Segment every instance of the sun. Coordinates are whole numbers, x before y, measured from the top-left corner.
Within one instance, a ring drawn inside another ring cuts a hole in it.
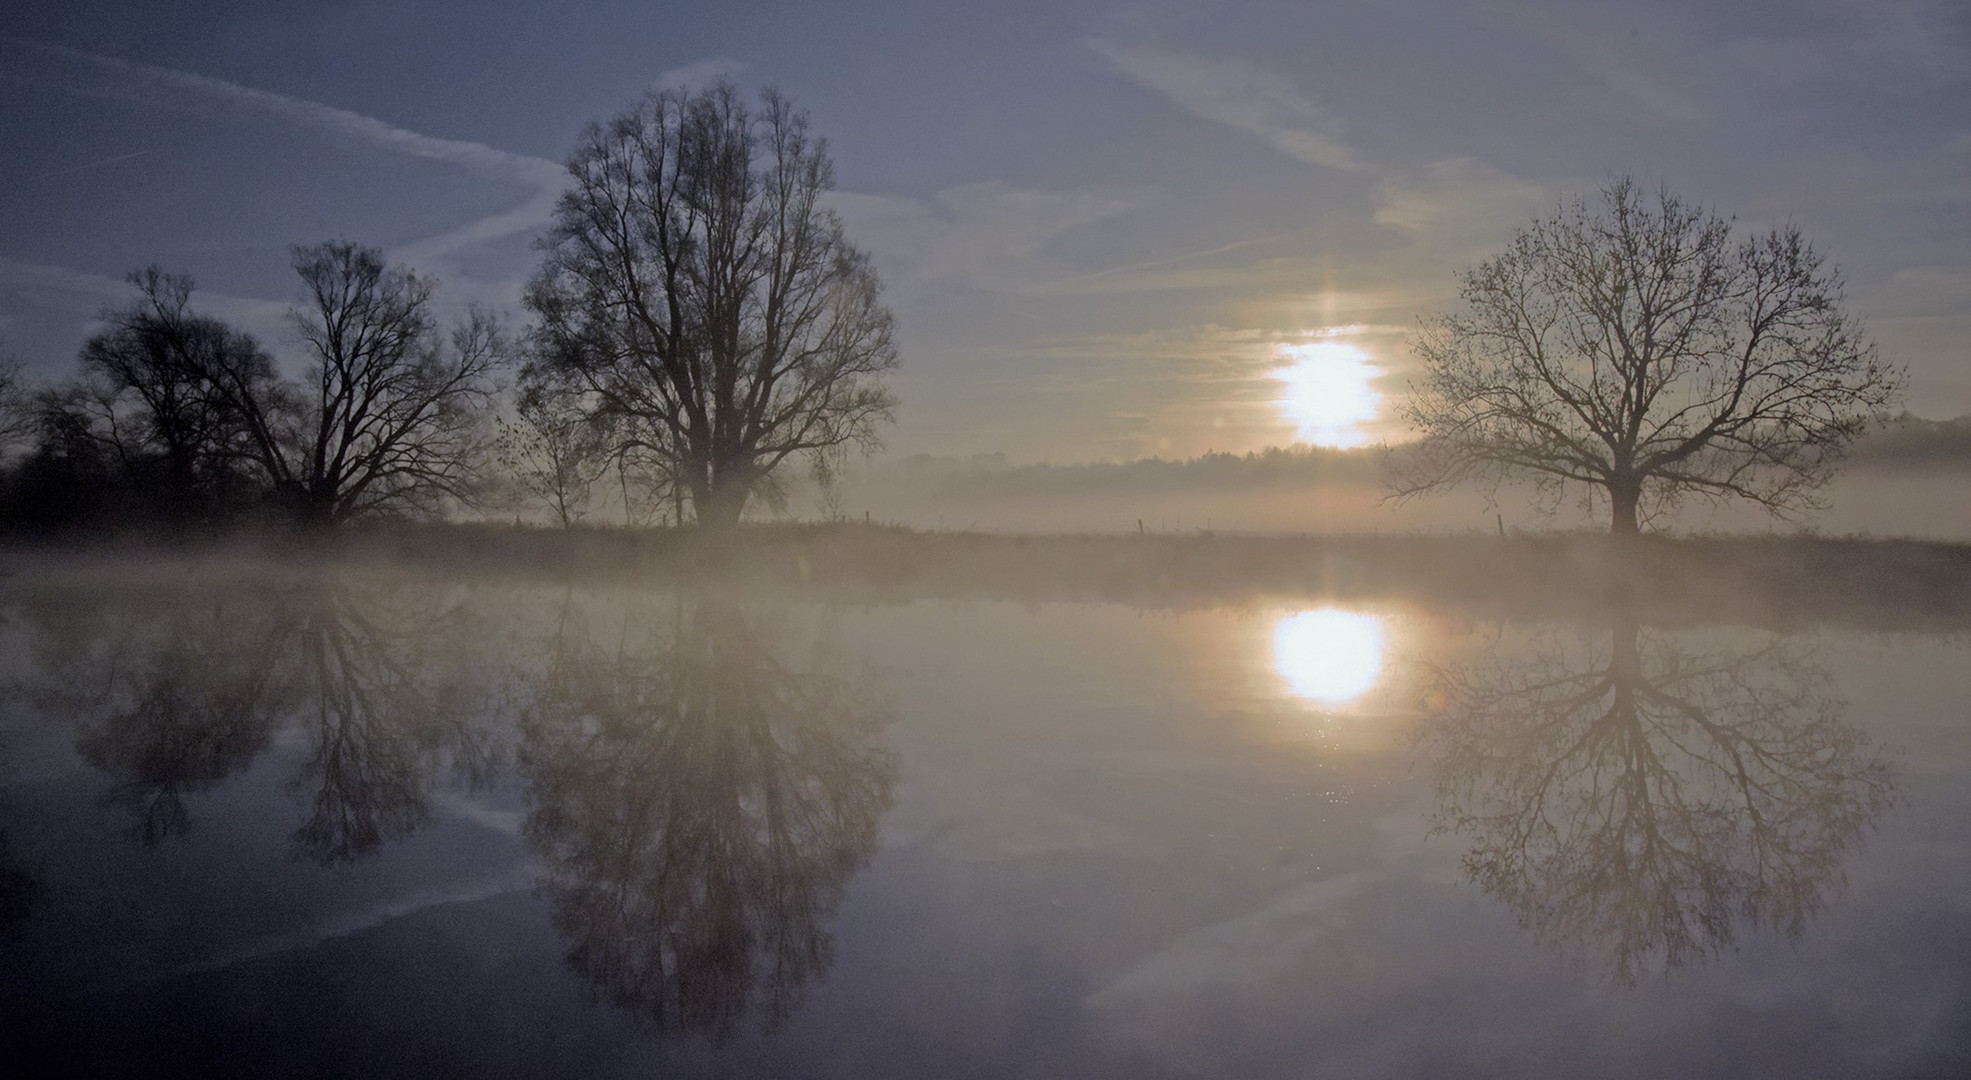
[[[1381,396],[1371,385],[1378,372],[1370,355],[1356,346],[1338,342],[1319,342],[1281,347],[1288,364],[1273,373],[1284,384],[1280,405],[1286,416],[1296,424],[1298,440],[1311,444],[1339,448],[1366,446],[1372,439],[1362,426],[1378,417]]]
[[[1381,620],[1372,615],[1333,609],[1303,611],[1282,617],[1273,628],[1273,664],[1297,697],[1336,706],[1359,696],[1375,684],[1383,666],[1384,638]]]

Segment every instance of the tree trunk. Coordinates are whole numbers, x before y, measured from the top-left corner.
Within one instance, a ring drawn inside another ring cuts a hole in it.
[[[1638,506],[1640,501],[1641,485],[1640,480],[1617,480],[1608,484],[1613,511],[1611,535],[1620,536],[1634,536],[1639,534]]]
[[[729,530],[737,525],[750,492],[750,485],[735,479],[720,479],[710,483],[702,494],[695,493],[693,497],[695,522],[702,528],[720,531]]]

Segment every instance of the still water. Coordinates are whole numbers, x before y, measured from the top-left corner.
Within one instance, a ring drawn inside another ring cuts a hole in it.
[[[0,1072],[17,1075],[463,1076],[1971,1076],[1971,645],[1961,633],[1653,623],[1622,609],[1574,620],[1441,608],[1422,601],[1285,599],[1170,612],[1091,604],[777,602],[739,593],[418,578],[389,572],[178,571],[18,576],[1,585]]]

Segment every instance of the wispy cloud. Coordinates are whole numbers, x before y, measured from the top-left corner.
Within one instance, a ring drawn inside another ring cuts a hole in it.
[[[1404,234],[1434,252],[1460,260],[1474,257],[1480,250],[1488,250],[1547,206],[1549,194],[1541,187],[1472,157],[1438,160],[1422,167],[1387,176],[1376,185],[1374,221]]]
[[[1298,234],[1277,235],[1241,240],[1175,256],[1123,265],[1028,285],[1024,291],[1056,295],[1120,295],[1133,293],[1268,285],[1303,277],[1308,261],[1299,257],[1253,257],[1254,252],[1297,239]]]
[[[722,79],[734,76],[748,69],[750,64],[723,55],[699,60],[667,70],[659,75],[652,85],[656,89],[673,89],[694,90]]]
[[[1132,80],[1160,94],[1196,116],[1252,134],[1283,155],[1305,163],[1347,171],[1367,171],[1371,167],[1362,154],[1343,139],[1339,124],[1284,76],[1241,61],[1209,61],[1153,47],[1123,43],[1107,38],[1092,38],[1085,44]]]
[[[1057,276],[1060,269],[1046,256],[1049,245],[1068,231],[1120,216],[1151,204],[1159,197],[1153,190],[1132,188],[1067,191],[1037,190],[996,181],[955,186],[938,193],[934,202],[898,196],[836,192],[830,202],[846,221],[853,236],[870,249],[902,289],[949,288],[1018,290],[1035,278]]]
[[[28,296],[43,306],[92,316],[104,307],[124,303],[136,294],[126,280],[61,266],[28,262],[0,256],[0,286]],[[229,295],[201,290],[195,294],[195,307],[270,341],[284,333],[290,303]]]
[[[1545,35],[1586,74],[1620,99],[1629,114],[1663,125],[1684,125],[1700,123],[1709,118],[1710,112],[1699,100],[1650,72],[1629,52],[1617,49],[1601,37],[1567,27],[1549,24],[1544,29]]]
[[[475,243],[531,231],[549,221],[565,176],[562,165],[544,158],[509,152],[478,142],[442,138],[399,127],[381,119],[315,101],[293,97],[200,74],[119,59],[28,39],[7,37],[2,40],[103,71],[141,87],[186,93],[270,114],[319,131],[393,153],[449,164],[484,178],[535,189],[523,202],[509,209],[401,249],[393,255],[410,262],[430,261]]]

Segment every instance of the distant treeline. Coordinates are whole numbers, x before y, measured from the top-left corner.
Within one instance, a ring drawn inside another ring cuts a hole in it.
[[[1923,420],[1906,412],[1873,428],[1850,450],[1850,463],[1856,467],[1951,468],[1971,468],[1971,415],[1941,421]]]
[[[1146,495],[1174,491],[1295,489],[1334,484],[1378,486],[1391,457],[1405,452],[1401,446],[1337,449],[1302,445],[1240,454],[1213,451],[1189,459],[1146,458],[1122,462],[1011,465],[1001,453],[965,457],[916,455],[880,465],[867,472],[868,481],[901,485],[927,496],[1003,499]],[[1856,468],[1971,467],[1971,416],[1937,422],[1904,414],[1882,420],[1849,449],[1849,464]]]
[[[1196,458],[1171,460],[1154,457],[1121,462],[1009,465],[1001,453],[964,458],[915,455],[876,469],[875,477],[930,489],[949,489],[980,497],[1046,497],[1148,493],[1222,487],[1298,487],[1327,483],[1377,483],[1387,450],[1380,448],[1338,449],[1298,446],[1238,454],[1212,451]]]

